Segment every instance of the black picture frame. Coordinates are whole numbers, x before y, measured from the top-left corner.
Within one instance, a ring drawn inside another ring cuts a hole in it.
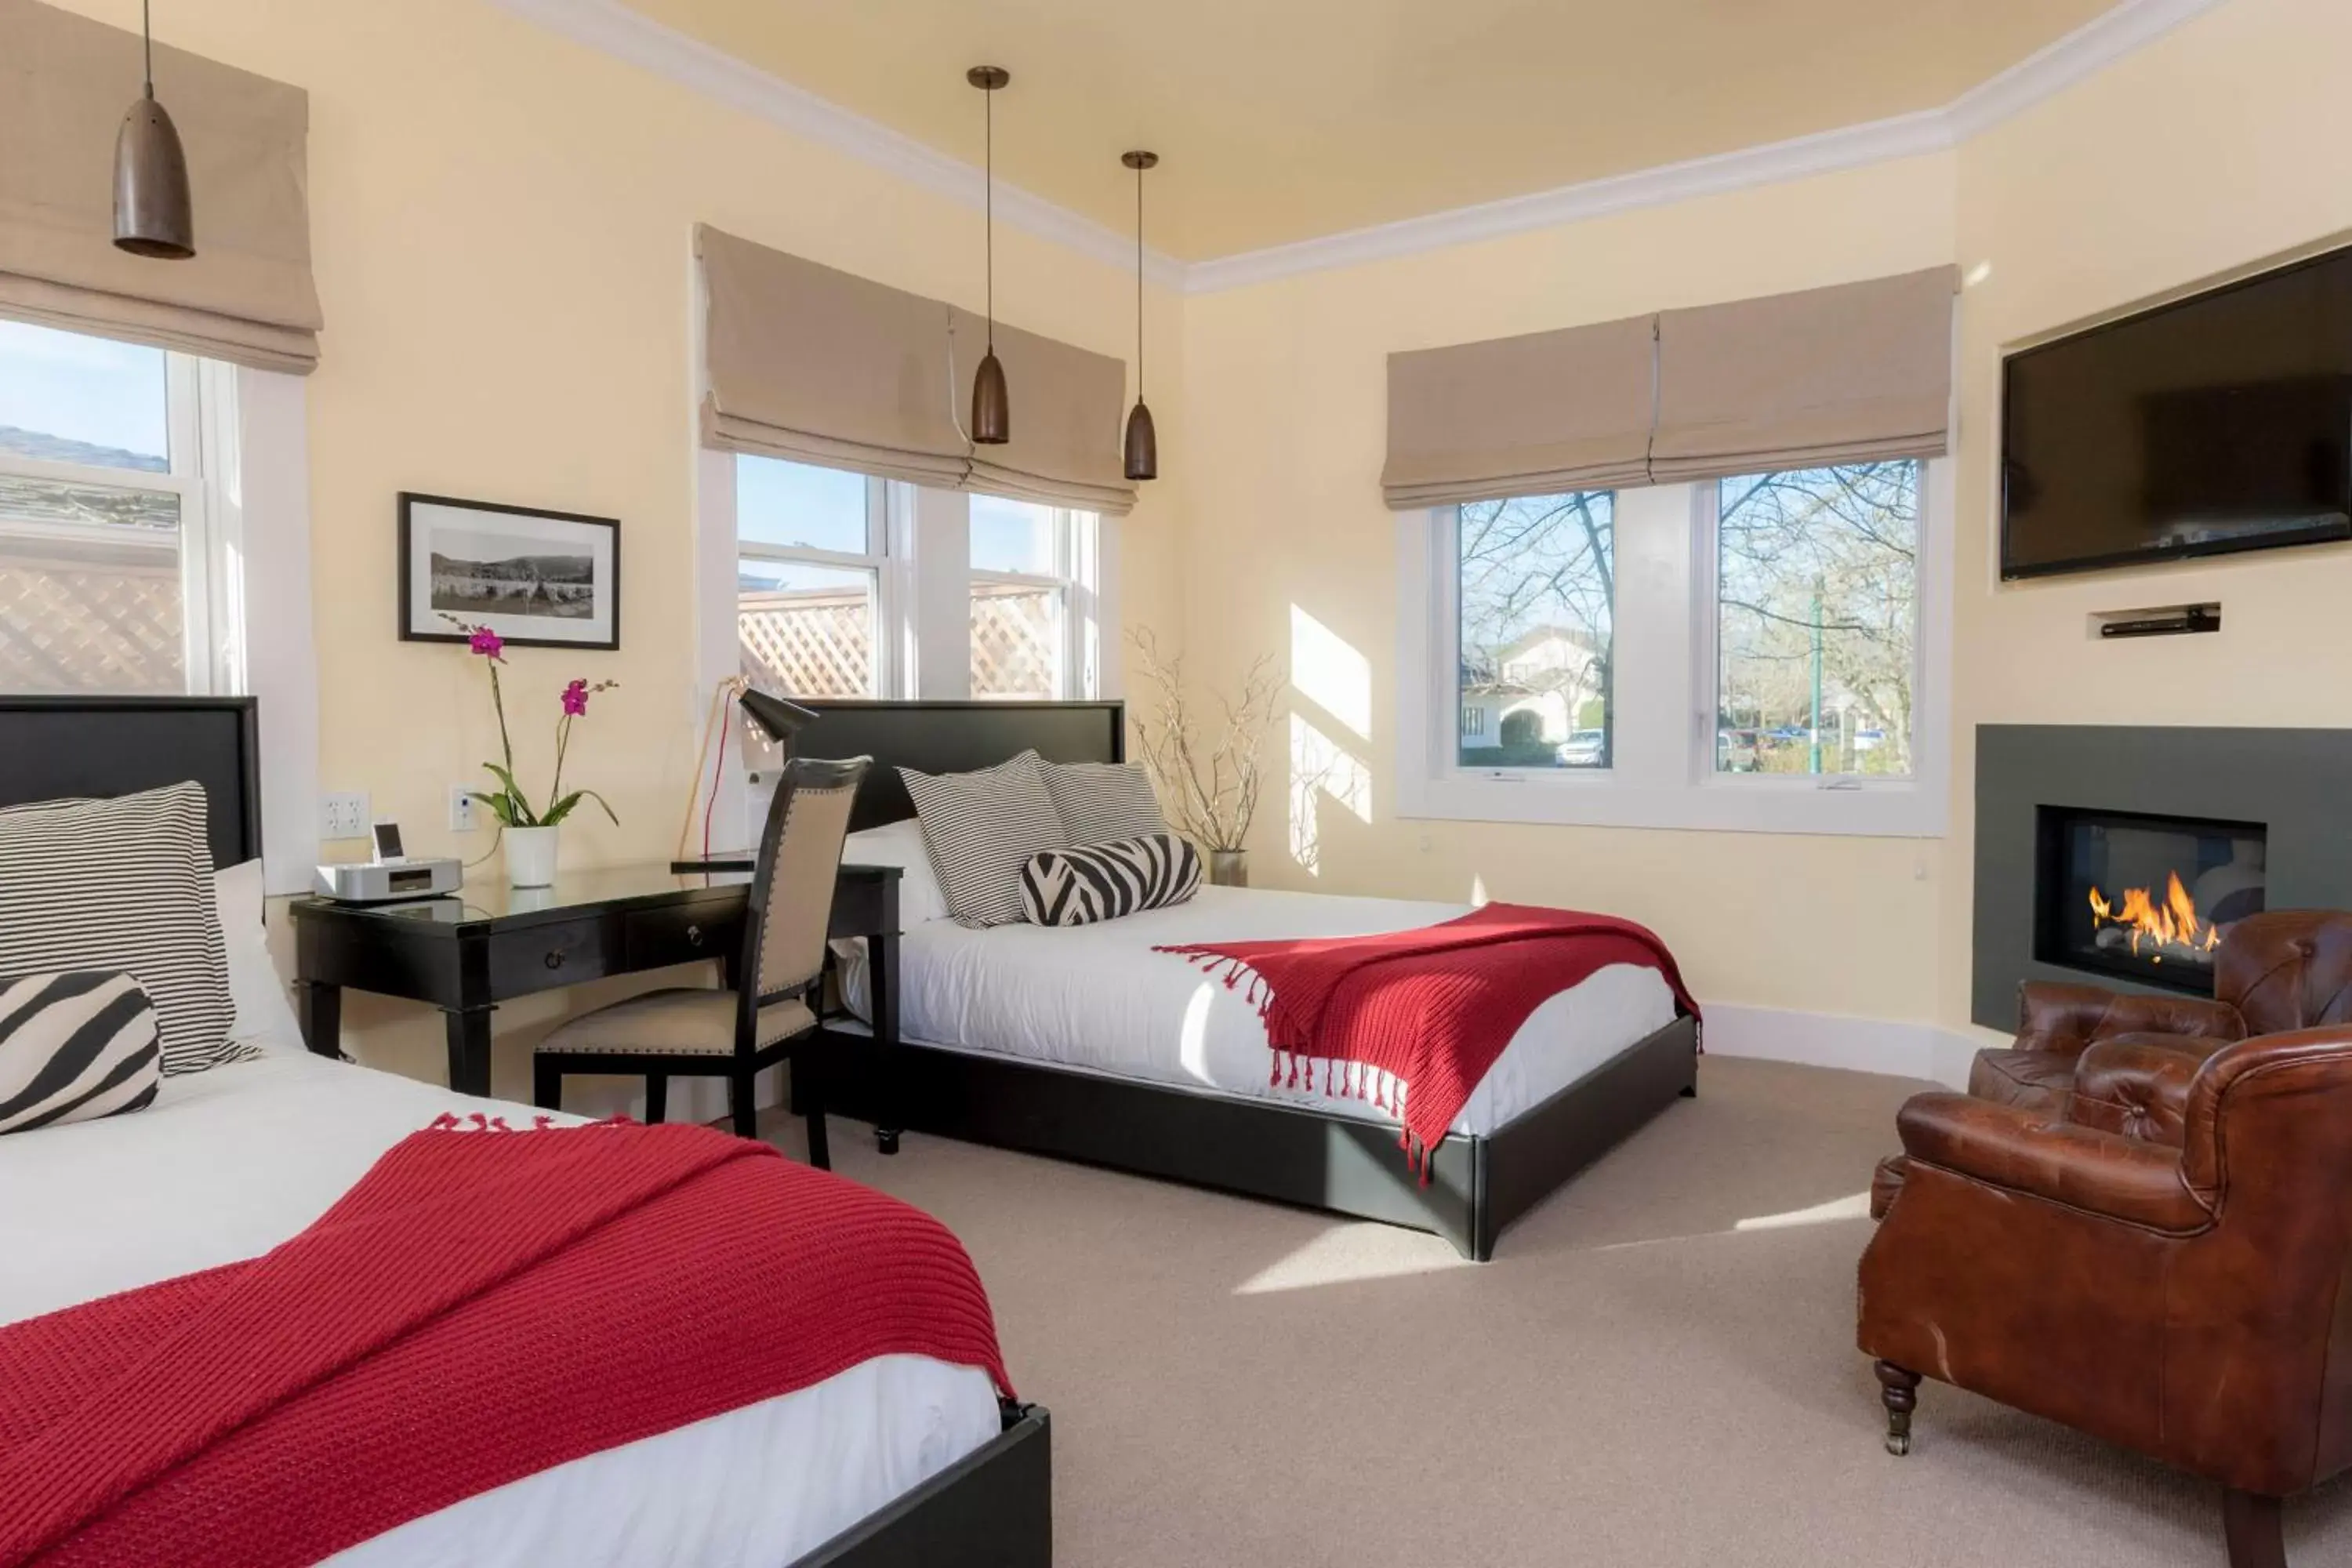
[[[404,490],[398,494],[396,576],[398,584],[398,633],[401,641],[463,644],[467,637],[439,618],[443,614],[461,614],[469,621],[492,626],[508,646],[590,651],[618,651],[621,627],[621,542],[618,519]],[[414,553],[421,546],[419,508],[479,514],[485,531],[496,531],[499,519],[528,519],[540,525],[557,524],[579,531],[578,542],[590,562],[588,628],[585,636],[554,635],[566,617],[482,608],[471,611],[418,604],[419,564]],[[600,551],[606,564],[602,576],[595,570]]]

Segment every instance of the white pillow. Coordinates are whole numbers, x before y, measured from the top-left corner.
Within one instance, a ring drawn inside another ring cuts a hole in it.
[[[236,1015],[230,1036],[232,1042],[257,1047],[269,1054],[299,1054],[305,1049],[287,987],[268,953],[265,929],[266,910],[263,861],[254,858],[215,873],[215,901],[223,926],[230,990]]]
[[[918,819],[910,818],[848,835],[845,841],[842,858],[844,864],[902,867],[899,894],[901,924],[903,930],[948,916],[950,911]]]

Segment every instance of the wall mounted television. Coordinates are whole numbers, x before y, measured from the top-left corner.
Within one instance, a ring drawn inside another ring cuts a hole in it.
[[[2001,576],[2011,579],[2352,538],[2352,249],[2347,247],[2008,356],[2004,363]]]

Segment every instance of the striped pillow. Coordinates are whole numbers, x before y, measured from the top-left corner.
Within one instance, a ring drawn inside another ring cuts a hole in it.
[[[1067,927],[1093,923],[1186,901],[1196,893],[1202,879],[1201,862],[1192,844],[1171,833],[1159,832],[1122,840],[1038,853],[1024,866],[1020,880],[1025,918],[1037,925]]]
[[[1045,771],[1048,788],[1071,845],[1079,846],[1165,832],[1168,827],[1149,775],[1139,766],[1114,763],[1047,764]]]
[[[216,908],[202,786],[189,783],[114,799],[55,801],[0,810],[0,975],[80,971],[129,973],[155,1005],[164,1075],[194,1072],[258,1053],[230,1042],[235,1016],[223,930]]]
[[[1033,749],[994,768],[962,773],[932,775],[899,768],[916,811],[949,912],[961,925],[981,929],[1023,921],[1022,878],[1024,864],[1043,850],[1064,847],[1068,841],[1046,786],[1044,762]]]
[[[162,1078],[157,1020],[152,1004],[135,980],[123,973],[68,973],[0,981],[0,1134],[138,1110],[153,1100]]]

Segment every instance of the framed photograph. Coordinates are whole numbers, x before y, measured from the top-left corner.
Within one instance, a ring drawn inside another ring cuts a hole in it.
[[[399,496],[399,637],[409,641],[462,642],[466,638],[448,617],[489,628],[513,646],[615,650],[619,645],[619,522],[609,519],[402,491]]]

